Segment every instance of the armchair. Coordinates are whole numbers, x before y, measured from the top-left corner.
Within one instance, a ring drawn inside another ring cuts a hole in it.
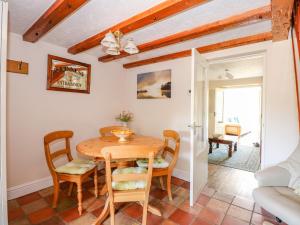
[[[279,223],[281,220],[290,225],[300,225],[300,195],[296,195],[293,189],[288,187],[291,177],[290,172],[286,169],[278,165],[270,167],[256,173],[255,177],[258,182],[259,187],[253,191],[253,197],[256,203],[257,203],[266,210],[275,215]]]

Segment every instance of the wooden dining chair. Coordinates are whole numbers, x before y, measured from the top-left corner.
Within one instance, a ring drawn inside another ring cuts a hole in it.
[[[70,139],[73,135],[73,131],[56,131],[46,135],[44,138],[44,146],[47,164],[53,179],[54,187],[53,208],[56,208],[59,194],[59,181],[64,181],[71,182],[69,188],[68,195],[70,196],[72,192],[73,187],[73,183],[77,184],[78,210],[80,215],[82,214],[82,183],[87,180],[90,175],[94,174],[95,196],[98,197],[97,176],[97,167],[92,161],[80,159],[73,159],[71,154],[70,143]],[[50,145],[60,140],[64,140],[65,148],[55,151],[51,151]],[[53,164],[54,159],[58,158],[66,156],[68,163],[64,165],[57,167]]]
[[[112,136],[114,135],[110,132],[113,130],[126,129],[126,127],[122,126],[106,126],[108,127],[103,127],[99,129],[100,136],[104,137],[108,136]]]
[[[154,159],[153,168],[153,177],[159,177],[160,183],[163,190],[164,188],[164,179],[166,176],[167,180],[167,187],[168,197],[170,201],[172,200],[171,183],[171,179],[174,168],[177,162],[179,153],[180,145],[180,136],[177,131],[171,130],[165,130],[163,131],[164,141],[164,148],[161,156],[157,158]],[[137,160],[137,162],[138,166],[143,167],[147,167],[147,160]],[[165,159],[168,157],[172,158],[169,162]],[[171,142],[176,146],[172,147],[170,146]]]
[[[143,212],[142,225],[146,225],[149,197],[149,193],[151,184],[153,163],[154,155],[154,149],[150,147],[146,146],[128,145],[122,146],[116,146],[106,147],[102,149],[102,153],[104,156],[106,164],[106,181],[108,190],[109,198],[109,202],[111,221],[111,225],[115,225],[115,220],[114,216],[115,210],[114,203],[127,202],[135,202],[137,201],[143,203]],[[111,164],[111,160],[121,160],[126,161],[130,159],[140,159],[144,158],[148,159],[148,168],[134,167],[118,168],[112,171]]]

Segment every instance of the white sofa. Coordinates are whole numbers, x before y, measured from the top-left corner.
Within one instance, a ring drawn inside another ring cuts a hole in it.
[[[278,166],[273,166],[258,172],[255,174],[255,178],[257,179],[259,187],[253,191],[253,196],[256,203],[274,215],[281,220],[290,225],[300,225],[300,195],[296,195],[293,189],[289,188],[288,185],[291,178],[291,175],[288,170]]]

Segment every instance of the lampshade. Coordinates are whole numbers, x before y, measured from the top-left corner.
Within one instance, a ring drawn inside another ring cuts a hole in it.
[[[129,39],[125,46],[124,47],[124,51],[130,54],[135,54],[139,52],[139,50],[135,44],[132,39]]]
[[[120,52],[118,47],[109,47],[106,51],[107,54],[112,55],[120,55]]]
[[[101,43],[102,45],[109,48],[113,48],[117,47],[118,44],[114,35],[112,32],[108,32],[102,40]]]

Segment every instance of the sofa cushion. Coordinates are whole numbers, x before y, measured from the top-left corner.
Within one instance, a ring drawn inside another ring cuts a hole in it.
[[[161,157],[157,157],[156,159],[155,157],[153,164],[153,168],[167,168],[169,166],[169,162],[164,159]],[[142,160],[137,160],[136,162],[139,167],[146,167],[147,169],[148,165],[148,159],[140,159]]]
[[[96,166],[94,162],[92,161],[81,159],[75,159],[66,164],[58,167],[54,170],[59,173],[74,174],[80,175],[83,174],[92,169]]]
[[[293,189],[286,187],[258,187],[253,192],[253,196],[256,203],[274,215],[282,220],[286,223],[290,225],[300,225],[300,196],[294,193]]]
[[[291,176],[288,187],[295,189],[300,188],[300,141],[292,154],[288,157],[288,159],[283,162],[279,163],[278,166],[282,167],[289,171],[289,172]]]
[[[115,190],[129,190],[142,189],[146,187],[146,181],[140,180],[136,180],[138,181],[126,181],[112,182],[112,188]],[[146,168],[138,167],[128,167],[126,168],[121,168],[115,169],[112,173],[113,175],[122,174],[145,174],[147,173],[147,169]]]

